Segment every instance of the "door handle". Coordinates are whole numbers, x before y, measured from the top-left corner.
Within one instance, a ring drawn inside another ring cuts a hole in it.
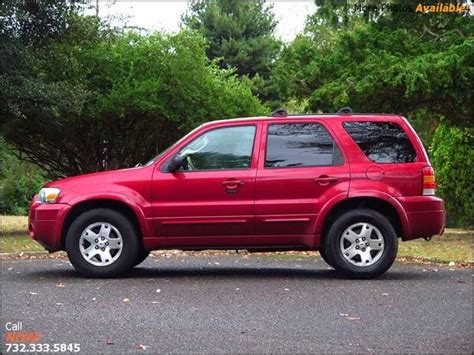
[[[240,186],[244,185],[244,182],[241,180],[229,180],[222,182],[222,183],[226,188],[230,190],[234,190],[238,188],[238,186]]]
[[[315,181],[319,183],[319,185],[323,185],[321,186],[327,185],[330,183],[334,183],[338,181],[340,179],[336,177],[333,177],[325,175],[322,175],[317,178],[314,179]]]

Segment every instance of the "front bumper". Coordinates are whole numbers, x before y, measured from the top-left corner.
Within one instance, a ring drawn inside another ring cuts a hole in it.
[[[433,196],[406,196],[397,198],[405,210],[407,217],[407,233],[403,236],[403,240],[409,240],[419,238],[424,238],[442,234],[444,231],[446,223],[446,216],[443,199]]]
[[[28,222],[29,234],[32,239],[37,241],[49,251],[52,252],[60,250],[62,247],[61,235],[65,218],[71,207],[69,204],[42,204],[35,202],[33,202],[30,207],[29,211]]]

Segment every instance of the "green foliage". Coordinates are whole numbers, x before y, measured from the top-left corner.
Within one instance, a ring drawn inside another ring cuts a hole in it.
[[[471,15],[419,14],[412,12],[376,12],[366,13],[353,11],[355,1],[317,0],[318,10],[308,21],[306,31],[284,49],[273,74],[273,80],[277,83],[282,99],[289,107],[312,112],[334,112],[342,106],[351,106],[355,112],[379,112],[398,113],[410,119],[426,145],[431,145],[434,163],[440,188],[439,192],[446,201],[449,223],[472,225],[473,168],[472,138],[473,116],[474,53],[472,43],[474,24]],[[403,0],[396,3],[413,6],[413,2]],[[441,117],[446,119],[438,128]]]
[[[474,226],[474,131],[471,127],[463,129],[450,125],[445,122],[441,122],[434,134],[431,149],[432,162],[435,169],[439,194],[442,196],[445,201],[448,214],[448,222],[453,225],[468,226]]]
[[[0,86],[0,99],[6,104],[1,106],[6,120],[2,128],[6,139],[28,159],[44,168],[53,177],[131,166],[145,161],[168,146],[190,129],[207,120],[263,114],[266,108],[252,95],[250,83],[238,80],[230,70],[222,70],[206,58],[204,39],[198,34],[187,30],[175,35],[152,34],[146,35],[109,28],[92,17],[72,16],[61,41],[52,41],[34,53],[34,70],[26,76],[5,75]]]
[[[333,112],[342,106],[350,106],[357,112],[395,112],[410,118],[435,122],[442,116],[459,125],[471,125],[473,114],[472,98],[474,77],[472,41],[474,26],[471,16],[451,15],[440,18],[435,15],[396,13],[385,14],[375,20],[366,19],[356,13],[350,15],[344,25],[329,18],[328,3],[334,5],[335,1],[330,1],[320,8],[309,24],[305,34],[296,38],[284,51],[275,71],[274,79],[278,84],[283,98],[287,101],[292,99],[301,100],[307,99],[312,112]]]
[[[256,93],[272,108],[281,100],[291,112],[332,112],[345,105],[359,112],[395,112],[406,116],[412,121],[426,144],[430,145],[441,193],[446,200],[450,222],[472,226],[473,197],[473,113],[474,53],[472,45],[474,22],[471,15],[422,14],[398,11],[354,12],[355,0],[316,0],[319,9],[308,20],[306,30],[280,53],[281,43],[273,37],[276,22],[269,6],[262,1],[210,0],[194,0],[183,20],[186,29],[174,35],[156,33],[147,35],[111,27],[94,17],[77,15],[83,1],[6,0],[0,3],[0,106],[1,132],[9,146],[2,140],[0,179],[2,190],[0,209],[1,213],[24,213],[31,196],[44,181],[43,170],[49,178],[135,165],[145,161],[168,146],[187,131],[208,120],[240,116],[263,115],[268,110],[252,93]],[[414,4],[408,0],[398,0],[397,4]],[[40,171],[24,160],[42,167]]]
[[[0,138],[0,159],[1,163],[0,168],[0,214],[26,215],[32,196],[38,192],[40,188],[45,182],[45,178],[40,169],[33,165],[22,161],[17,158],[1,137]]]
[[[265,1],[257,0],[251,1],[229,0],[196,0],[191,3],[189,11],[183,18],[183,24],[189,28],[201,32],[208,44],[206,51],[208,58],[212,60],[217,60],[221,68],[229,69],[234,68],[239,76],[246,75],[253,79],[254,90],[262,99],[269,100],[275,99],[275,88],[269,78],[275,61],[279,53],[281,43],[273,37],[273,32],[277,24],[270,6],[265,5]]]
[[[11,84],[19,88],[24,84],[32,84],[30,78],[34,73],[36,67],[39,63],[38,54],[42,52],[49,42],[53,40],[61,40],[69,24],[71,17],[80,7],[80,1],[51,0],[46,2],[37,0],[4,0],[0,4],[0,93],[4,92]],[[5,120],[9,97],[2,97],[2,104],[0,108],[0,117]],[[17,90],[12,90],[9,94],[13,96],[17,95]],[[43,56],[47,54],[43,52]]]
[[[272,35],[277,23],[274,18],[271,8],[264,5],[264,1],[247,1],[225,0],[211,1],[193,1],[190,6],[190,11],[183,19],[183,23],[190,28],[201,32],[209,45],[206,51],[210,59],[218,59],[222,68],[237,68],[238,75],[248,75],[252,77],[258,74],[263,77],[268,77],[271,66],[271,61],[275,59],[279,48],[279,44]]]

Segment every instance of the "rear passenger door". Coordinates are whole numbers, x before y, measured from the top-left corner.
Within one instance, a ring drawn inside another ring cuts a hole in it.
[[[295,120],[287,120],[281,120],[264,123],[256,183],[255,216],[257,236],[278,236],[272,240],[272,244],[300,245],[312,243],[315,227],[316,219],[321,209],[328,200],[339,194],[347,194],[349,181],[349,164],[340,148],[339,144],[323,121],[313,119]]]

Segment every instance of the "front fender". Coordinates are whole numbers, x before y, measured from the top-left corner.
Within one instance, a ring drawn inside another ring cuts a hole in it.
[[[85,202],[96,201],[114,201],[119,202],[124,204],[131,209],[134,213],[139,223],[143,238],[150,237],[154,236],[152,229],[149,225],[147,221],[147,216],[145,212],[146,206],[149,204],[140,195],[135,192],[135,197],[139,197],[139,200],[135,200],[126,195],[114,192],[103,192],[99,193],[94,193],[84,194],[71,199],[68,203],[73,207]]]

